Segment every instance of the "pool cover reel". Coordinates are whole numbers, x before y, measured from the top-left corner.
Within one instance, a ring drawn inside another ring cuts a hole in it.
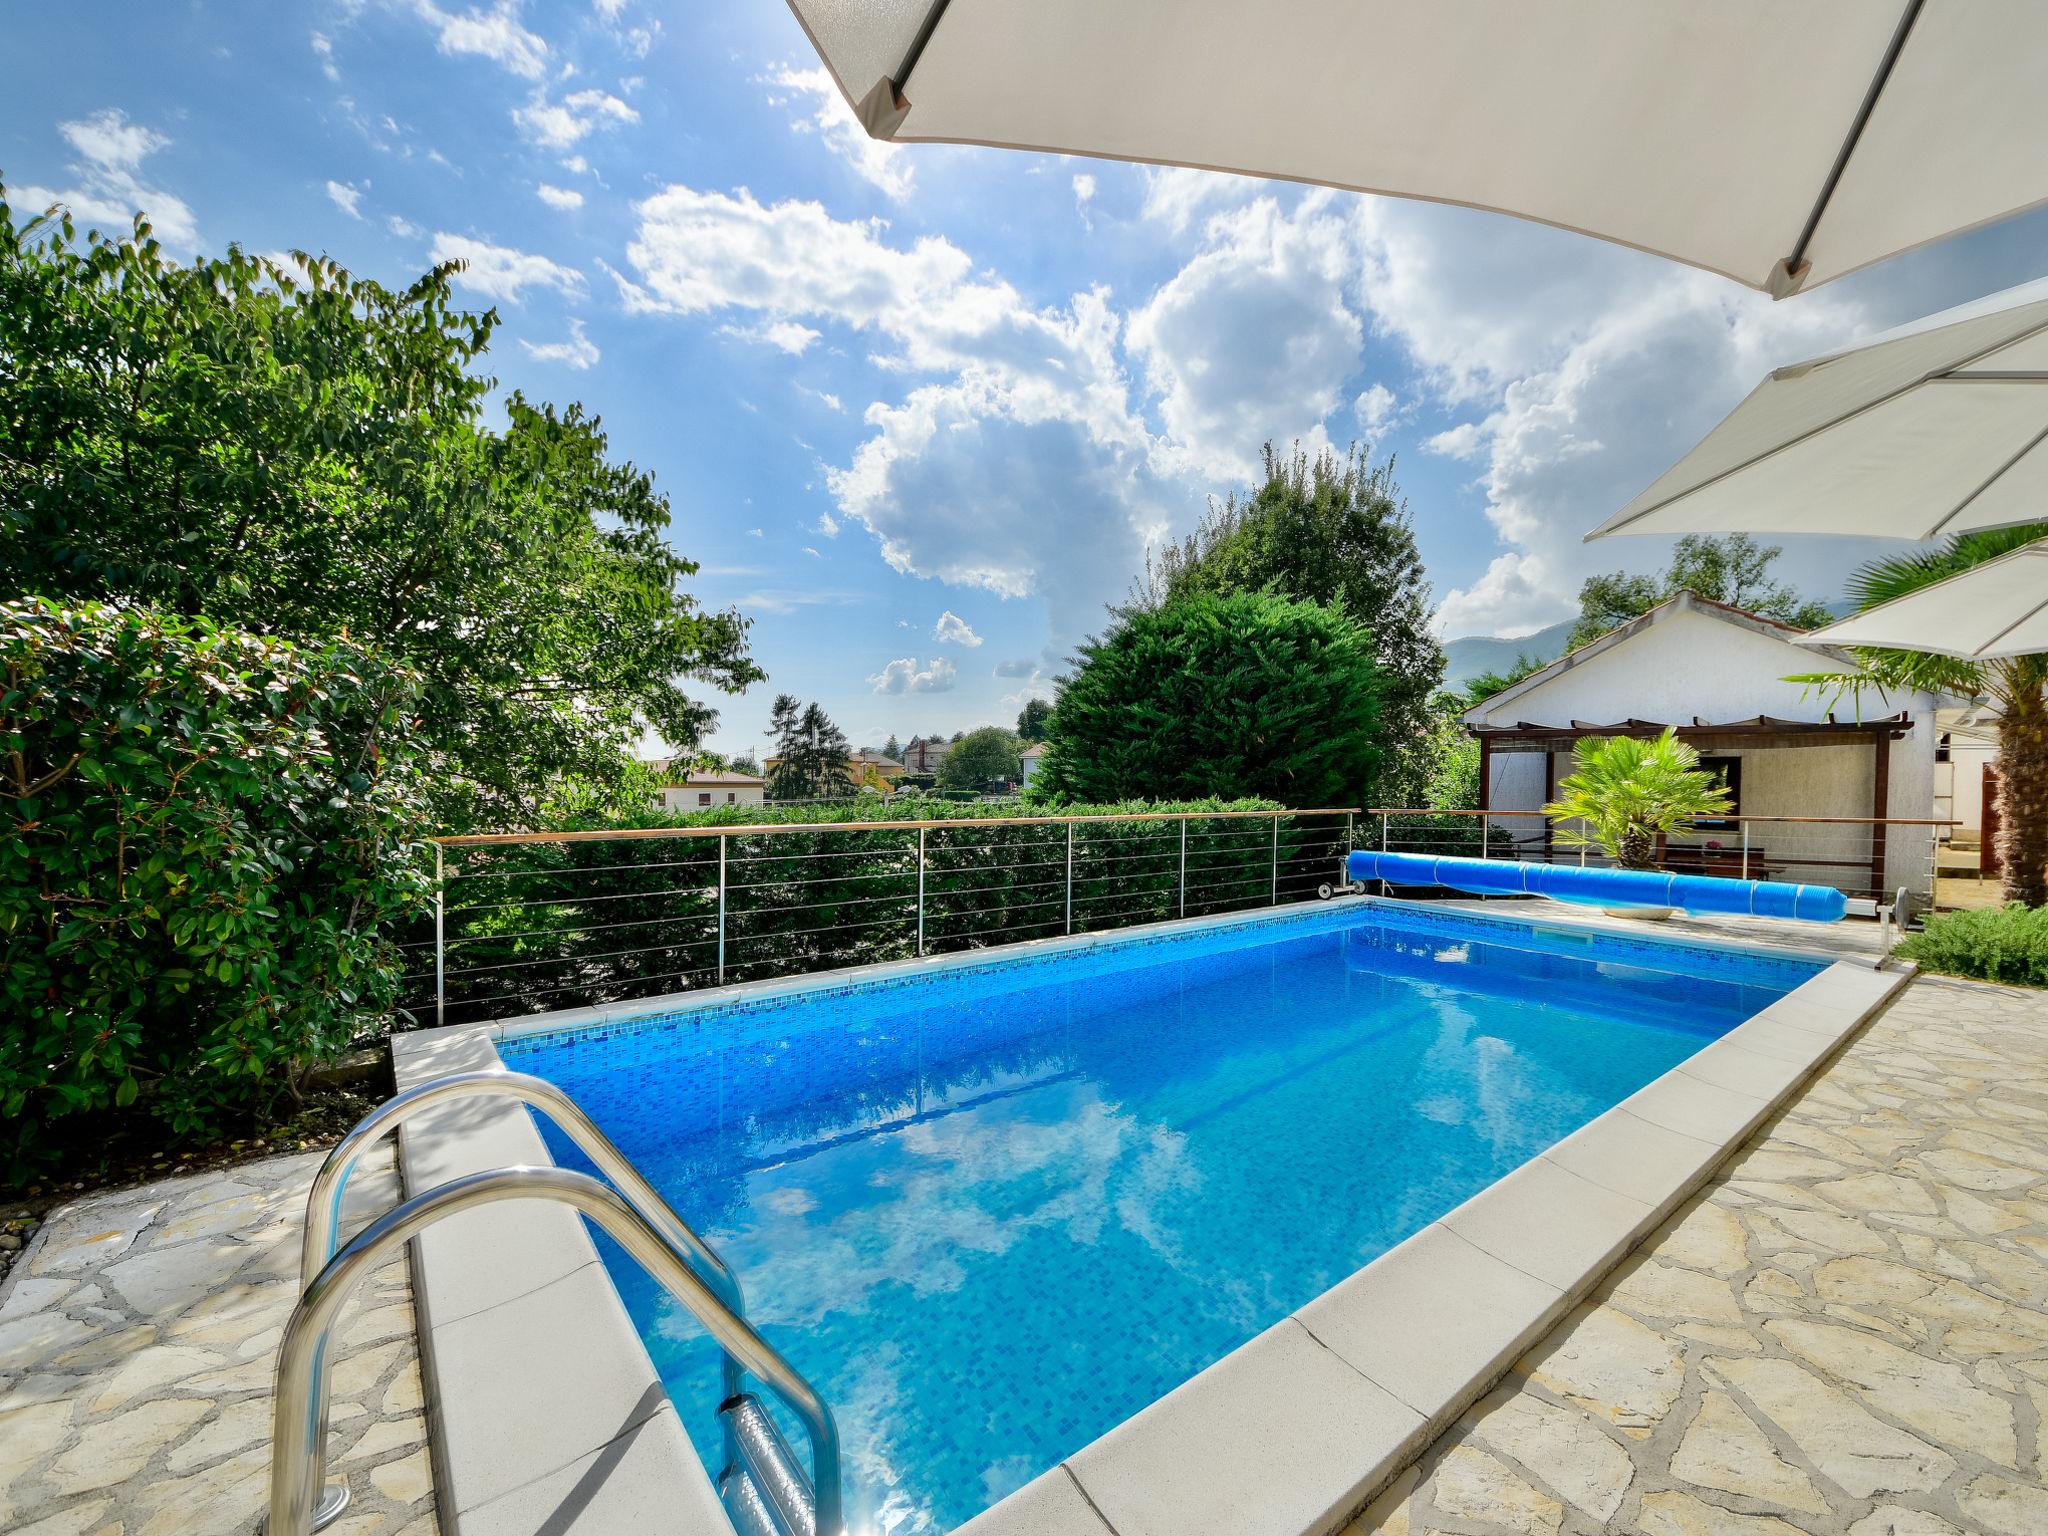
[[[1846,896],[1832,887],[1623,869],[1361,851],[1350,854],[1346,868],[1353,881],[1378,880],[1397,885],[1436,885],[1484,895],[1540,895],[1563,901],[1606,906],[1671,907],[1694,913],[1718,913],[1832,922],[1846,916]]]

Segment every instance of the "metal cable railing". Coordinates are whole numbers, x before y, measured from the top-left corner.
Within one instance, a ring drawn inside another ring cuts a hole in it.
[[[1356,813],[1347,807],[1298,810],[1047,815],[467,836],[437,840],[435,909],[431,930],[407,937],[406,1007],[444,1024],[796,974],[857,961],[881,961],[1256,907],[1306,897],[1341,880]]]

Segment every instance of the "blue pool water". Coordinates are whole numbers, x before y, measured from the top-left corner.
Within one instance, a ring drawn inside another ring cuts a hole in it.
[[[1559,934],[1508,923],[1345,904],[1284,920],[669,1015],[627,1028],[507,1041],[506,1062],[565,1087],[741,1274],[752,1320],[816,1385],[839,1417],[853,1531],[948,1530],[1058,1461],[1816,973],[1806,962]],[[608,1267],[700,1449],[716,1467],[716,1357],[693,1322],[613,1249]],[[550,1130],[555,1157],[580,1161]]]

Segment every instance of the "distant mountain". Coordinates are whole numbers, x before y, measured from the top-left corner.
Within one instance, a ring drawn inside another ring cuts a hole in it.
[[[1443,647],[1447,660],[1445,687],[1460,687],[1486,671],[1506,671],[1524,654],[1546,664],[1563,653],[1566,641],[1576,621],[1565,620],[1527,636],[1512,638],[1470,636],[1446,641]]]

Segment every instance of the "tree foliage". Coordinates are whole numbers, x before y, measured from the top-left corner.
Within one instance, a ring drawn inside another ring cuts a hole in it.
[[[735,690],[758,678],[737,613],[704,613],[682,589],[697,567],[667,545],[671,510],[646,473],[611,460],[597,419],[509,396],[501,429],[484,420],[494,381],[476,371],[497,320],[454,307],[450,263],[395,291],[303,254],[292,268],[237,251],[182,267],[167,260],[141,220],[132,239],[75,238],[68,216],[17,223],[0,203],[0,592],[130,602],[314,644],[351,635],[418,678],[414,714],[440,819],[453,826],[530,824],[551,784],[566,775],[625,787],[628,746],[645,727],[686,751],[716,718],[685,684]]]
[[[1032,743],[1044,740],[1052,709],[1050,702],[1041,698],[1034,697],[1026,700],[1019,713],[1015,733],[1019,740],[1025,743]]]
[[[2048,905],[2048,656],[2036,655],[1973,662],[1930,652],[1887,649],[1858,649],[1856,672],[1803,674],[1793,678],[1835,698],[1858,696],[1867,688],[1880,694],[1932,691],[1992,700],[1998,708],[2000,826],[1997,847],[2005,900],[2031,906]],[[1956,536],[1932,549],[1882,557],[1861,567],[1849,581],[1848,592],[1858,611],[1867,611],[2048,536],[2048,522]]]
[[[1224,596],[1194,592],[1158,609],[1132,611],[1106,635],[1082,645],[1075,672],[1062,679],[1043,764],[1033,780],[1034,792],[1052,797],[1094,801],[1250,794],[1298,807],[1359,805],[1381,766],[1380,680],[1366,628],[1330,607],[1257,591]]]
[[[142,1099],[177,1132],[204,1131],[225,1109],[261,1103],[304,1070],[386,1023],[401,969],[389,927],[427,900],[431,866],[408,714],[417,702],[414,680],[346,644],[304,649],[210,624],[94,605],[68,607],[34,599],[0,602],[0,822],[0,1005],[8,1024],[0,1034],[0,1158],[20,1170],[37,1159],[54,1121]]]
[[[1469,709],[1518,684],[1548,664],[1525,654],[1518,654],[1513,663],[1503,670],[1486,670],[1471,678],[1465,685],[1462,692],[1462,706]]]
[[[1557,784],[1557,799],[1544,807],[1544,814],[1567,822],[1556,830],[1557,841],[1569,847],[1597,847],[1627,869],[1654,869],[1656,838],[1728,809],[1730,793],[1715,775],[1699,768],[1698,752],[1667,727],[1657,738],[1614,736],[1581,739],[1575,749],[1576,769]]]
[[[1824,604],[1807,599],[1769,575],[1771,565],[1783,554],[1780,546],[1761,546],[1746,533],[1722,536],[1686,535],[1676,541],[1669,567],[1658,577],[1616,571],[1586,578],[1580,589],[1580,616],[1567,641],[1566,650],[1578,648],[1683,591],[1740,608],[1805,630],[1828,624],[1834,616]]]
[[[772,704],[770,729],[776,740],[774,756],[779,759],[768,775],[767,794],[778,800],[828,799],[853,794],[859,786],[849,765],[853,750],[847,737],[816,702],[802,706],[793,695],[779,694]]]
[[[981,792],[1016,783],[1022,776],[1020,755],[1021,745],[1018,735],[1002,728],[991,726],[969,732],[950,751],[938,770],[937,783],[943,789]]]
[[[1386,803],[1410,804],[1428,774],[1429,699],[1441,684],[1446,660],[1430,629],[1431,595],[1391,459],[1376,466],[1357,448],[1341,459],[1326,451],[1313,459],[1298,448],[1283,456],[1269,442],[1264,449],[1264,481],[1248,496],[1213,504],[1192,535],[1151,557],[1127,611],[1156,610],[1190,593],[1267,592],[1333,607],[1365,627],[1380,680],[1379,717],[1386,747],[1375,792]]]

